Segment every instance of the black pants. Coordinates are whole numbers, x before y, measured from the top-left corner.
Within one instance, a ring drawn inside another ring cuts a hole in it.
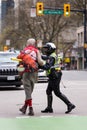
[[[61,78],[59,79],[56,78],[56,79],[51,80],[53,79],[49,79],[48,86],[46,92],[48,99],[48,108],[49,106],[52,107],[52,91],[53,91],[55,95],[61,99],[67,106],[71,104],[71,103],[65,95],[60,92],[60,82]]]

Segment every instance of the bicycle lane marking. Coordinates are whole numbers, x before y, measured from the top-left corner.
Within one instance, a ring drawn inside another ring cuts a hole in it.
[[[44,117],[30,117],[26,118],[28,117],[22,118],[6,119],[0,119],[0,126],[1,130],[49,130],[47,129],[54,130],[78,130],[78,129],[80,130],[84,129],[85,130],[87,129],[87,116],[70,116],[56,117],[50,116],[52,117],[47,116],[49,117],[42,116]]]

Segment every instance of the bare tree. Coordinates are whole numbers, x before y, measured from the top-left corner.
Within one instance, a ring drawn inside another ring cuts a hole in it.
[[[49,15],[39,16],[32,18],[30,15],[30,9],[32,5],[32,0],[27,0],[26,2],[22,0],[18,7],[19,9],[18,22],[18,28],[15,29],[14,16],[13,18],[9,12],[8,17],[8,26],[5,30],[4,32],[5,36],[4,39],[10,38],[11,40],[12,46],[14,46],[18,48],[22,48],[26,41],[29,37],[33,37],[38,40],[39,39],[41,39],[43,42],[44,45],[47,42],[52,41],[50,42],[55,42],[58,47],[61,45],[58,45],[59,37],[61,32],[66,31],[64,30],[71,27],[72,26],[74,27],[77,26],[72,14],[70,18],[64,18],[64,16],[62,15]],[[62,0],[41,0],[44,1],[44,5],[47,6],[55,8],[59,7],[63,8],[64,1]],[[73,5],[77,5],[76,1],[75,1],[73,0],[72,1],[71,5],[75,8]],[[66,0],[66,2],[71,2],[71,0]],[[80,1],[78,0],[77,0],[78,3]],[[77,16],[76,17],[77,19]],[[15,18],[16,20],[16,17]]]

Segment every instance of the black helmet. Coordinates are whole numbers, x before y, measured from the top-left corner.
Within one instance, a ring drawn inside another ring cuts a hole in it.
[[[48,54],[49,54],[53,53],[56,49],[56,47],[54,43],[49,42],[47,43],[43,46],[43,48],[47,48],[48,49],[44,51]]]

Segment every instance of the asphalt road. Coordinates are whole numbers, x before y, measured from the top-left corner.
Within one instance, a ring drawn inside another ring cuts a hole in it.
[[[50,130],[54,128],[56,130],[58,128],[62,130],[72,130],[73,125],[74,126],[75,124],[76,126],[73,130],[78,130],[76,129],[82,130],[82,128],[87,129],[87,122],[86,124],[87,118],[87,101],[86,103],[87,97],[87,71],[63,71],[63,73],[61,85],[61,91],[68,97],[70,101],[76,105],[76,108],[69,114],[65,114],[65,112],[67,108],[65,104],[58,98],[53,94],[53,105],[54,113],[50,114],[44,114],[40,111],[46,107],[46,91],[47,83],[39,83],[35,84],[35,88],[32,96],[33,100],[33,104],[35,115],[33,118],[29,118],[28,114],[27,116],[28,110],[26,114],[27,115],[22,115],[19,111],[19,109],[23,104],[24,99],[25,95],[23,88],[23,86],[20,88],[16,88],[10,87],[0,88],[0,125],[2,129],[3,130],[8,130],[6,126],[10,126],[8,128],[12,130],[21,130],[25,127],[28,122],[31,122],[31,124],[34,122],[38,122],[39,120],[39,127],[38,129],[38,125],[34,128],[32,128],[32,125],[31,126],[27,126],[26,130],[30,129],[29,128],[33,130],[39,130],[48,129],[49,125],[51,126]],[[11,121],[13,125],[13,120],[14,119],[15,124],[23,124],[19,126],[21,127],[11,125]],[[8,125],[4,126],[4,122],[8,123],[6,124]],[[51,124],[53,121],[53,125]],[[45,124],[46,128],[44,126]],[[67,124],[67,128],[66,126]]]

